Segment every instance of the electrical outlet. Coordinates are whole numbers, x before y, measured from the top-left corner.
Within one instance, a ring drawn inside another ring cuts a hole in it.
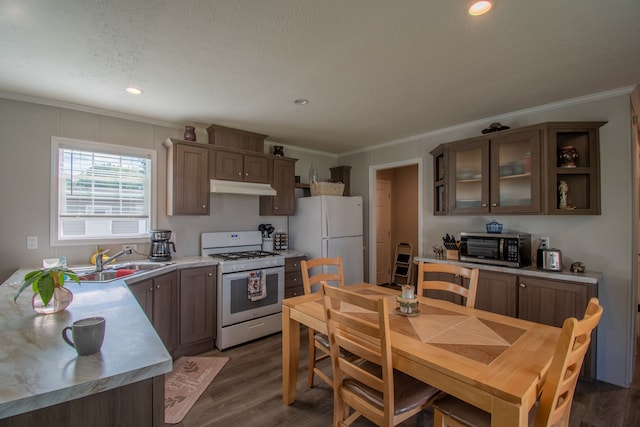
[[[27,249],[32,250],[34,250],[38,248],[38,237],[36,236],[27,236]]]
[[[540,241],[539,248],[544,249],[549,249],[550,247],[550,238],[548,237],[540,237],[539,240]]]
[[[172,236],[171,241],[175,244],[173,245],[177,245],[177,233],[173,232],[175,233],[172,233]]]

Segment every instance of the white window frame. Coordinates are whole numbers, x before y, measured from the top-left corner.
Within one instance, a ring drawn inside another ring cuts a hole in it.
[[[156,219],[157,181],[157,154],[155,150],[83,140],[59,137],[53,136],[51,140],[51,193],[50,203],[51,207],[50,224],[50,241],[52,246],[65,246],[83,244],[118,243],[148,242],[149,231],[155,228]],[[125,156],[146,157],[151,161],[150,175],[149,204],[149,230],[135,234],[119,235],[105,235],[98,237],[76,238],[60,238],[59,227],[59,155],[60,148],[68,148],[94,152]]]

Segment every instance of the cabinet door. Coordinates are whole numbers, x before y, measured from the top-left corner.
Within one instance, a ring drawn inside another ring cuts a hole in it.
[[[277,192],[277,196],[260,196],[260,215],[293,215],[295,212],[295,190],[294,186],[295,170],[295,159],[273,159],[273,175],[272,186]]]
[[[481,269],[479,276],[476,298],[475,308],[513,317],[517,317],[517,306],[516,302],[517,294],[517,277],[511,274],[498,273]]]
[[[587,305],[591,289],[588,285],[577,283],[527,277],[519,277],[518,306],[518,317],[523,319],[558,327],[561,327],[565,319],[571,317],[582,318]]]
[[[132,293],[151,322],[153,321],[153,279],[143,281],[129,286],[129,288]]]
[[[589,299],[597,295],[595,285],[546,279],[519,277],[518,314],[519,318],[553,326],[561,327],[565,319],[571,317],[581,319],[584,315]],[[596,353],[597,329],[592,332],[590,347],[586,355],[581,372],[582,376],[587,379],[595,379],[596,369]]]
[[[433,206],[433,215],[447,215],[447,201],[446,197],[447,193],[447,178],[446,171],[449,166],[447,163],[447,150],[444,145],[440,145],[430,153],[433,157],[433,177],[434,183]]]
[[[171,353],[176,349],[177,343],[177,273],[173,272],[153,278],[153,324],[158,334],[164,343],[167,350]]]
[[[172,163],[172,176],[168,176],[168,215],[209,215],[209,209],[208,153],[208,148],[178,143],[174,143],[169,149],[173,152],[169,155],[169,159]]]
[[[490,145],[491,157],[491,213],[540,213],[540,175],[539,168],[540,162],[539,158],[541,135],[541,129],[530,129],[517,132],[512,132],[503,136],[498,135],[492,136]]]
[[[263,183],[270,183],[270,159],[263,156],[256,156],[245,153],[243,161],[243,180],[245,181]]]
[[[181,346],[204,340],[210,340],[213,345],[215,326],[216,306],[215,283],[215,267],[202,267],[180,270],[180,317],[179,342]]]
[[[489,195],[489,141],[485,137],[451,144],[448,152],[450,193],[448,203],[448,212],[452,214],[481,214],[490,212]]]
[[[217,149],[213,151],[215,157],[214,162],[215,166],[213,169],[213,177],[217,179],[237,181],[243,181],[243,164],[244,158],[242,153]]]

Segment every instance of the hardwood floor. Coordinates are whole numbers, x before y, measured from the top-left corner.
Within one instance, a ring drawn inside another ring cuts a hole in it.
[[[233,427],[237,426],[250,427],[257,426],[264,427],[277,426],[324,427],[332,425],[333,396],[330,387],[317,377],[313,388],[307,388],[307,336],[301,337],[301,358],[296,399],[293,405],[287,406],[282,401],[281,334],[271,336],[224,351],[214,350],[201,355],[230,357],[229,361],[179,425],[173,426],[186,427],[201,427],[208,426]],[[640,362],[636,360],[633,383],[630,388],[622,388],[598,381],[593,383],[579,382],[575,395],[570,422],[570,427],[621,427],[640,426]],[[433,426],[431,413],[420,414],[420,421],[413,417],[400,426]],[[358,427],[367,427],[375,425],[362,417],[352,425]],[[323,369],[331,369],[329,361]]]

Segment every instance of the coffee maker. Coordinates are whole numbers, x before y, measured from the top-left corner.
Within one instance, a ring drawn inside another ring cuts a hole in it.
[[[169,241],[171,237],[171,230],[150,230],[150,237],[151,241],[150,252],[148,259],[152,261],[167,261],[171,260],[171,247],[175,253],[176,251],[174,243]]]

